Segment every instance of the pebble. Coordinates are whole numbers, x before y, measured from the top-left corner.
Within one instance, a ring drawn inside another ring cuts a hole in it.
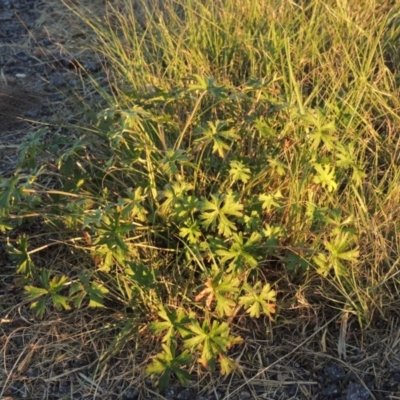
[[[193,390],[189,388],[185,388],[177,395],[176,399],[179,400],[191,400],[195,398],[196,396],[196,395],[193,391]]]
[[[11,7],[11,1],[9,0],[3,0],[3,1],[0,6],[0,10],[1,8],[8,9]]]
[[[36,378],[38,377],[40,373],[39,369],[35,368],[31,368],[26,372],[26,376],[29,378]]]
[[[29,59],[29,57],[25,52],[21,51],[17,53],[16,53],[14,57],[18,59],[19,60],[24,61],[28,61]]]
[[[297,394],[298,390],[298,385],[296,384],[291,384],[287,386],[286,385],[285,391],[288,396],[293,397]]]
[[[323,388],[321,393],[323,396],[330,397],[336,396],[340,394],[340,389],[338,385],[336,384],[332,384],[328,386],[327,386],[324,388]]]
[[[346,377],[346,373],[342,366],[336,363],[331,362],[324,367],[324,373],[329,380],[333,382],[337,382],[342,380]]]
[[[70,393],[71,391],[71,383],[66,381],[61,381],[59,385],[59,393],[65,395]]]
[[[370,393],[365,387],[360,384],[356,383],[350,383],[347,389],[347,391],[346,395],[344,399],[347,400],[366,400],[370,399]]]
[[[390,380],[394,383],[399,384],[400,382],[400,372],[395,372],[391,375]]]
[[[14,13],[12,12],[1,12],[0,15],[0,21],[8,21],[12,19],[14,15]]]
[[[66,84],[64,77],[60,75],[52,75],[50,79],[51,82],[54,87],[60,87]]]
[[[125,392],[122,398],[124,400],[136,400],[139,398],[139,394],[136,388],[131,387],[133,388],[128,388]]]
[[[252,397],[251,393],[250,393],[246,391],[242,391],[241,393],[240,391],[239,398],[241,400],[247,400],[251,398]]]
[[[86,71],[90,73],[96,73],[100,71],[101,71],[102,67],[100,63],[91,61],[83,63],[83,66]]]

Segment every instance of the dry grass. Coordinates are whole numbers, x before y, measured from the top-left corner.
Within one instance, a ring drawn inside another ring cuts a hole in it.
[[[120,326],[122,315],[111,308],[97,311],[81,309],[68,314],[51,312],[41,322],[34,318],[27,304],[19,303],[17,308],[15,296],[21,296],[20,289],[15,288],[2,298],[1,340],[1,355],[2,363],[0,374],[1,397],[40,399],[63,398],[68,399],[91,398],[121,399],[126,392],[134,387],[143,399],[157,394],[145,378],[144,369],[155,345],[145,331],[131,337],[121,352],[106,358],[108,347]],[[381,328],[377,327],[364,332],[359,329],[354,321],[346,329],[347,360],[340,358],[336,351],[340,334],[340,313],[335,314],[324,324],[319,313],[313,318],[314,310],[307,306],[307,317],[297,310],[292,316],[296,318],[281,325],[270,326],[257,323],[246,332],[242,332],[246,338],[245,344],[237,348],[231,356],[240,362],[240,369],[228,378],[206,375],[199,371],[191,371],[197,373],[197,380],[188,387],[206,397],[216,392],[219,399],[229,400],[248,392],[255,399],[287,399],[291,389],[296,397],[307,399],[320,399],[318,377],[326,364],[333,361],[343,367],[353,380],[361,383],[374,381],[378,386],[385,381],[390,372],[400,367],[400,352],[399,319],[394,319]]]
[[[68,313],[49,311],[42,320],[36,318],[23,297],[22,283],[17,275],[4,273],[0,287],[2,317],[0,323],[1,341],[0,398],[59,399],[121,399],[134,388],[142,399],[153,398],[166,399],[153,388],[144,371],[157,344],[145,328],[149,321],[143,320],[142,329],[128,337],[121,352],[111,346],[128,317],[119,311],[117,305],[107,304],[105,309],[96,310],[85,308],[74,310]],[[381,318],[367,330],[360,329],[355,318],[350,316],[344,327],[343,314],[321,300],[321,293],[315,290],[322,284],[318,281],[291,287],[295,300],[282,307],[279,325],[266,321],[249,321],[244,328],[238,319],[236,330],[246,339],[243,345],[236,347],[230,357],[238,361],[240,368],[229,377],[206,374],[201,369],[191,371],[196,378],[188,387],[193,393],[228,400],[249,395],[255,399],[290,399],[289,393],[303,399],[320,399],[319,380],[324,366],[331,362],[341,365],[356,383],[373,382],[378,386],[385,382],[392,371],[400,367],[400,315],[393,310],[392,316],[385,323]],[[81,268],[91,262],[88,257],[65,245],[54,245],[59,241],[48,239],[38,231],[36,247],[45,249],[35,256],[35,263],[45,268],[51,268],[61,273],[78,274]],[[338,346],[346,346],[346,357],[339,353]]]

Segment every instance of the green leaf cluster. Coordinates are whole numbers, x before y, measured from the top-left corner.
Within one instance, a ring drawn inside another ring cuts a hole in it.
[[[35,267],[31,255],[43,248],[28,250],[35,243],[32,237],[22,236],[8,247],[9,255],[16,261],[18,273],[24,276],[26,295],[36,315],[43,316],[50,305],[61,311],[82,307],[101,308],[108,304],[119,304],[123,310],[134,310],[137,319],[128,318],[112,345],[119,349],[127,342],[130,333],[139,331],[135,325],[142,315],[151,320],[151,332],[160,342],[161,349],[146,371],[158,378],[160,387],[166,387],[172,375],[182,382],[190,378],[189,370],[195,361],[210,370],[218,364],[222,373],[229,373],[236,367],[228,351],[242,340],[234,333],[236,321],[265,316],[271,320],[279,316],[278,284],[270,281],[267,271],[272,259],[276,269],[301,279],[305,274],[316,273],[327,279],[332,275],[341,282],[351,276],[351,269],[357,265],[360,252],[359,239],[349,210],[341,210],[335,199],[348,184],[356,191],[365,173],[354,142],[346,139],[339,142],[340,116],[335,108],[306,106],[296,107],[284,100],[277,89],[278,80],[269,81],[252,79],[238,86],[220,83],[216,78],[194,75],[178,86],[131,94],[126,105],[118,104],[99,113],[97,129],[93,135],[77,141],[58,153],[55,164],[63,174],[52,175],[50,166],[27,175],[20,172],[0,182],[0,229],[5,233],[13,230],[17,224],[39,218],[47,238],[57,234],[77,254],[85,254],[85,265],[62,273]],[[44,186],[45,179],[57,181],[57,189]]]

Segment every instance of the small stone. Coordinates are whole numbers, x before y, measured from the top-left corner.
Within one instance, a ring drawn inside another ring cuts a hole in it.
[[[392,374],[390,378],[390,380],[394,382],[395,383],[400,383],[400,373],[398,372],[396,372]]]
[[[139,394],[136,388],[131,387],[133,388],[128,388],[125,392],[123,396],[123,400],[136,400],[139,398]]]
[[[69,69],[73,69],[77,68],[77,66],[76,61],[70,58],[68,58],[62,57],[61,59],[57,60],[62,66]]]
[[[65,80],[62,76],[58,75],[52,75],[50,79],[54,87],[60,87],[66,84]]]
[[[81,368],[85,367],[88,363],[85,359],[79,358],[74,358],[69,361],[69,367],[72,368]],[[58,99],[53,99],[53,101],[58,101]]]
[[[342,366],[339,365],[335,363],[330,363],[325,366],[324,370],[325,376],[333,382],[337,382],[345,378],[346,374],[345,371]]]
[[[40,42],[42,46],[49,46],[53,44],[53,40],[52,40],[49,38],[45,38],[40,41],[42,42]]]
[[[28,55],[24,52],[23,51],[16,53],[14,57],[21,61],[28,61],[29,59]]]
[[[93,62],[89,61],[90,62],[86,62],[83,64],[83,68],[88,72],[91,73],[95,73],[100,71],[101,69],[101,64],[97,62]]]
[[[11,392],[14,394],[20,394],[22,393],[24,388],[24,384],[20,381],[15,381],[11,386]]]
[[[30,368],[27,372],[26,374],[28,378],[37,378],[39,375],[40,374],[39,369],[35,368]]]
[[[286,394],[290,397],[294,397],[298,391],[298,385],[296,384],[289,384],[285,389]]]
[[[358,381],[359,378],[357,374],[353,371],[351,371],[350,373],[349,371],[348,378],[351,381]]]
[[[79,80],[75,79],[69,79],[68,81],[68,85],[72,87],[76,87],[79,83]]]
[[[325,387],[322,391],[322,395],[327,397],[331,397],[336,396],[340,394],[340,389],[336,384],[332,384],[330,385]]]
[[[246,400],[251,398],[251,394],[250,393],[246,391],[242,391],[241,393],[240,391],[239,398],[241,400]]]
[[[368,400],[370,397],[370,393],[365,387],[360,384],[354,383],[350,383],[348,387],[347,392],[345,398],[345,400]]]
[[[3,0],[2,4],[1,2],[0,5],[0,9],[3,9],[1,8],[7,9],[11,8],[11,4],[10,0]]]
[[[15,76],[17,78],[25,78],[28,76],[24,73],[16,73]]]
[[[59,393],[65,395],[65,394],[69,394],[71,391],[71,387],[70,382],[62,381],[64,382],[60,382],[59,387]]]
[[[8,21],[13,19],[14,15],[14,13],[12,12],[1,12],[0,15],[0,21]]]
[[[172,387],[169,387],[171,388],[166,389],[165,393],[165,397],[168,399],[172,399],[176,397],[177,393],[176,394],[176,389]]]
[[[195,393],[192,389],[188,388],[185,388],[177,395],[176,399],[179,400],[191,400],[196,397]]]

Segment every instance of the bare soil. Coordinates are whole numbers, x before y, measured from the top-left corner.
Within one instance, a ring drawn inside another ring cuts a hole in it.
[[[10,128],[21,122],[21,120],[26,112],[35,107],[41,97],[28,89],[27,89],[16,86],[4,85],[0,85],[0,126],[5,130]]]

